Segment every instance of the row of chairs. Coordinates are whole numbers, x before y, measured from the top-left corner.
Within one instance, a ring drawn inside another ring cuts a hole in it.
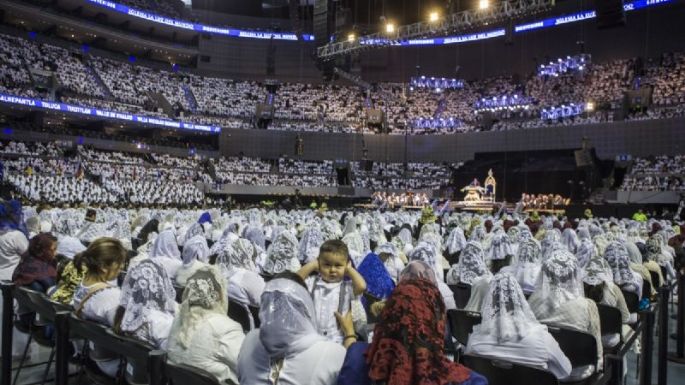
[[[608,381],[617,384],[622,384],[624,359],[625,355],[641,334],[644,341],[647,328],[643,319],[644,314],[654,313],[656,308],[652,305],[646,309],[641,309],[640,297],[634,292],[622,291],[629,311],[640,315],[638,324],[632,325],[633,332],[625,341],[622,332],[622,317],[620,311],[614,307],[598,304],[601,331],[602,335],[620,335],[620,341],[618,345],[604,349],[605,357],[605,366],[604,371],[607,375],[592,377],[582,382],[590,384],[604,383]],[[533,381],[526,380],[524,383],[554,384],[558,382],[548,373],[540,374],[538,369],[525,367],[508,362],[502,362],[485,358],[464,356],[459,359],[472,368],[485,374],[492,384],[514,384],[513,378],[540,379]],[[552,327],[548,327],[549,332],[557,341],[574,368],[593,364],[591,357],[596,357],[596,344],[593,336],[585,332]],[[481,314],[463,310],[450,310],[447,315],[452,335],[460,344],[466,345],[474,326],[481,323]],[[459,309],[465,307],[470,297],[471,288],[468,284],[450,285]],[[652,290],[650,283],[645,281],[643,287],[643,298],[649,298]],[[657,273],[652,273],[652,281],[657,288],[662,286]],[[669,306],[661,303],[657,306]],[[548,382],[541,382],[546,377]],[[518,375],[524,373],[523,378]]]
[[[152,385],[180,385],[185,384],[220,385],[214,376],[201,369],[174,363],[166,359],[166,353],[155,350],[150,346],[132,338],[116,334],[109,328],[97,323],[78,318],[69,307],[51,301],[45,294],[22,287],[16,287],[10,283],[4,282],[0,284],[4,299],[16,299],[21,309],[37,314],[41,323],[33,322],[27,330],[36,342],[51,349],[41,384],[46,382],[53,362],[55,362],[55,385],[68,385],[68,363],[76,363],[80,365],[79,378],[85,373],[94,382],[104,385],[114,385],[124,383],[124,377],[128,383],[148,383]],[[74,341],[89,341],[99,347],[106,347],[107,352],[121,359],[122,375],[116,379],[104,378],[98,375],[87,362],[95,352],[89,351],[89,343],[84,343],[80,356],[73,354]],[[3,331],[3,341],[3,352],[11,352],[13,322],[5,323],[12,315],[4,314],[2,327]],[[13,371],[11,355],[3,356],[1,380],[3,384],[11,383]],[[50,338],[45,338],[43,333],[46,325],[53,327],[55,331]],[[19,377],[21,369],[18,368],[14,374],[14,385]],[[3,311],[7,310],[13,314],[12,306],[4,306]],[[130,364],[134,370],[122,370]]]

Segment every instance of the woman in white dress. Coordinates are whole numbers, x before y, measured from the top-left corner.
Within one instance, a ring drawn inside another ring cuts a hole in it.
[[[483,320],[481,324],[475,326],[469,338],[465,353],[473,355],[508,361],[549,371],[559,379],[565,378],[571,373],[572,367],[570,361],[561,350],[555,339],[551,336],[546,327],[537,321],[526,300],[524,294],[515,278],[505,273],[499,273],[493,278],[483,304]]]
[[[270,277],[285,271],[297,272],[302,267],[297,257],[299,248],[299,243],[294,235],[289,231],[284,230],[277,235],[267,250],[267,256],[261,269],[263,274]]]
[[[485,262],[483,250],[479,242],[473,241],[469,241],[460,256],[459,263],[451,268],[447,274],[447,283],[455,285],[461,283],[466,284],[471,286],[471,296],[465,308],[463,309],[480,313],[482,305],[482,302],[487,292],[492,275]]]
[[[181,253],[179,249],[176,237],[173,230],[169,229],[159,233],[154,243],[149,257],[156,260],[160,265],[164,267],[169,277],[175,277],[177,271],[183,263],[181,259]]]
[[[637,294],[641,298],[642,294],[643,280],[640,274],[631,270],[630,266],[629,253],[625,246],[619,242],[615,241],[612,242],[606,247],[604,257],[608,263],[612,270],[613,281],[620,289]]]
[[[599,315],[595,301],[585,298],[579,275],[576,258],[562,246],[556,248],[552,246],[553,251],[547,260],[542,263],[541,284],[528,300],[532,310],[539,322],[549,325],[581,331],[589,333],[595,337],[598,357],[596,366],[574,368],[571,378],[575,380],[585,378],[592,374],[598,368],[602,368],[603,354]]]
[[[176,271],[175,281],[178,286],[185,286],[188,278],[198,269],[206,265],[209,261],[209,249],[204,235],[196,235],[185,242],[181,256],[184,264]]]
[[[76,315],[81,318],[103,324],[110,327],[114,326],[120,299],[121,291],[117,285],[117,277],[126,260],[127,252],[119,240],[112,238],[100,238],[90,243],[86,250],[74,256],[74,263],[78,270],[87,270],[82,281],[75,290],[72,302]],[[108,352],[101,347],[92,347],[91,359],[96,362],[98,368],[106,375],[110,377],[116,377],[119,361],[116,355]]]
[[[541,247],[539,242],[531,236],[522,240],[518,248],[517,263],[512,268],[512,272],[519,283],[524,293],[529,294],[535,291],[540,273],[542,264],[541,251]]]
[[[280,385],[332,385],[336,383],[338,375],[346,354],[346,349],[341,345],[330,341],[318,334],[314,316],[314,305],[302,279],[289,273],[287,278],[279,276],[268,282],[261,300],[260,315],[261,325],[259,329],[252,330],[245,338],[238,359],[238,376],[240,384],[261,385],[270,385],[276,383]],[[349,328],[344,334],[354,334],[351,323],[345,323]]]
[[[219,382],[229,380],[237,383],[237,365],[240,348],[245,337],[241,326],[227,316],[228,302],[226,294],[227,291],[224,278],[218,268],[206,265],[198,268],[195,272],[187,281],[183,296],[183,302],[174,319],[169,338],[168,346],[169,358],[172,362],[188,365],[203,369],[214,375]]]
[[[257,270],[254,260],[256,256],[257,249],[249,240],[240,238],[231,245],[223,250],[219,255],[216,262],[227,282],[227,294],[229,299],[242,305],[250,316],[251,328],[254,327],[254,321],[248,307],[259,307],[260,303],[260,299],[264,289],[265,283],[263,278],[256,272]]]

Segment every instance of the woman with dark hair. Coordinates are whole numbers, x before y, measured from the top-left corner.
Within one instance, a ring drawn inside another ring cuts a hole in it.
[[[28,249],[22,256],[21,260],[14,271],[12,278],[15,285],[20,286],[27,286],[34,290],[45,293],[49,288],[55,285],[57,273],[55,255],[57,247],[57,239],[48,233],[43,233],[35,236],[29,241]]]
[[[360,342],[350,345],[338,379],[337,385],[356,385],[385,384],[399,385],[422,384],[449,385],[458,384],[476,385],[487,384],[487,380],[480,375],[457,363],[453,362],[444,355],[444,338],[446,311],[442,296],[432,280],[409,278],[400,282],[382,310],[379,321],[376,325],[372,344]]]

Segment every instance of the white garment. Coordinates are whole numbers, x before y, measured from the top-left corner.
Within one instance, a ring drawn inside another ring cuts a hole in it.
[[[471,286],[471,295],[467,304],[463,310],[481,313],[484,301],[487,295],[490,288],[490,283],[493,277],[494,276],[488,275],[476,279]]]
[[[466,354],[502,360],[550,371],[559,379],[567,377],[571,372],[572,366],[569,360],[561,350],[556,340],[550,335],[545,326],[539,325],[518,341],[512,340],[499,343],[496,338],[490,335],[475,333],[471,333],[465,352]]]
[[[183,263],[180,259],[162,258],[154,258],[155,262],[162,266],[166,271],[167,275],[170,277],[175,277],[183,264]]]
[[[110,287],[101,290],[89,298],[84,304],[81,315],[85,319],[111,327],[113,326],[116,312],[119,305],[121,290],[117,287]],[[120,361],[119,359],[106,359],[95,361],[101,371],[110,377],[116,377]],[[75,292],[72,304],[76,310],[79,308],[82,299],[86,297],[89,291],[92,286],[84,286],[80,283]]]
[[[172,314],[167,313],[157,310],[150,310],[148,316],[148,336],[151,340],[145,342],[150,344],[156,348],[163,350],[167,350],[167,344],[170,331],[173,323],[174,317]]]
[[[603,358],[603,350],[599,316],[596,304],[591,300],[581,297],[576,298],[565,302],[557,308],[554,313],[550,314],[542,313],[539,311],[547,307],[539,305],[541,298],[535,292],[529,300],[532,309],[539,322],[559,327],[568,328],[592,334],[596,341],[598,357],[598,368],[602,368]]]
[[[259,335],[260,331],[258,329],[250,332],[243,342],[238,359],[238,376],[240,384],[261,385],[271,385],[275,383],[270,377],[278,375],[278,385],[336,385],[338,375],[346,354],[346,350],[342,345],[327,341],[317,341],[304,350],[284,360],[280,371],[276,371],[276,361],[272,363],[269,355],[260,341]]]
[[[399,280],[400,272],[405,268],[404,264],[398,256],[392,255],[384,262],[384,266],[393,280],[396,284]]]
[[[176,363],[202,368],[212,374],[222,383],[227,379],[237,383],[238,379],[237,374],[238,356],[245,336],[240,325],[226,316],[218,314],[210,314],[200,320],[201,324],[196,328],[189,341],[187,349],[183,349],[180,345],[169,343],[169,358]]]
[[[227,293],[229,299],[247,306],[259,307],[260,303],[260,298],[265,286],[265,281],[259,274],[242,268],[234,268],[234,270],[228,281]]]
[[[537,263],[525,262],[526,263],[521,263],[516,266],[516,270],[513,274],[519,283],[524,293],[530,293],[534,292],[537,288],[537,283],[540,275],[541,269],[541,264]]]
[[[437,282],[437,286],[443,299],[445,305],[447,310],[457,310],[456,303],[454,298],[454,294],[447,284],[441,281]]]
[[[205,263],[201,262],[197,260],[194,260],[188,264],[184,264],[176,271],[176,275],[174,280],[177,286],[185,286],[188,279],[199,269],[205,266],[209,266]]]
[[[29,241],[22,232],[16,230],[0,233],[0,280],[12,280],[12,275],[21,258],[21,256],[28,248]]]
[[[315,319],[318,326],[318,332],[330,341],[340,344],[343,342],[344,336],[338,326],[334,313],[340,311],[341,315],[347,313],[350,309],[353,296],[352,288],[350,284],[343,284],[343,281],[332,283],[326,282],[317,276],[310,276],[306,280],[307,287],[312,296],[315,310]],[[341,296],[341,291],[344,287],[348,291]]]
[[[0,234],[0,280],[11,280],[13,273],[21,258],[21,256],[28,248],[28,240],[24,234],[17,230],[13,230]],[[2,312],[3,300],[0,295],[0,319],[2,316]],[[0,345],[2,342],[2,336],[0,336]]]

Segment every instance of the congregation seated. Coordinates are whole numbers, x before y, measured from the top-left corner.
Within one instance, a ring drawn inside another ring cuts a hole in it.
[[[635,159],[629,173],[625,176],[620,189],[628,191],[681,191],[685,190],[685,183],[682,182],[685,175],[685,168],[682,166],[685,159],[684,155],[678,155],[674,156],[660,156],[645,158],[639,158]]]
[[[267,383],[270,375],[278,376],[280,383],[357,384],[394,381],[394,370],[386,370],[385,346],[393,346],[393,351],[411,354],[432,354],[443,385],[458,383],[484,384],[484,378],[453,362],[443,353],[454,348],[445,326],[447,310],[455,309],[455,295],[445,281],[472,288],[468,309],[481,314],[482,320],[461,348],[467,355],[507,361],[548,371],[563,382],[602,372],[603,346],[614,349],[619,341],[626,341],[636,316],[628,311],[622,291],[639,292],[639,279],[648,268],[657,269],[672,263],[682,240],[671,230],[674,222],[600,218],[579,220],[523,214],[518,224],[509,217],[497,218],[485,214],[451,213],[434,222],[421,212],[401,209],[369,212],[345,210],[189,210],[154,208],[126,209],[25,207],[4,203],[0,225],[0,246],[29,238],[32,244],[48,243],[50,255],[60,254],[61,263],[42,264],[40,277],[49,277],[54,300],[72,304],[77,317],[111,328],[117,337],[132,340],[146,347],[166,349],[171,362],[205,369],[219,380],[241,383]],[[122,376],[138,384],[147,378],[140,365],[131,362],[124,374],[120,355],[88,343],[87,375]],[[552,335],[568,329],[592,335],[599,355],[590,367],[572,367]],[[622,336],[600,334],[598,305],[614,307],[621,314]],[[16,277],[27,277],[20,251],[0,248],[3,266],[11,265]],[[450,243],[457,244],[459,260],[445,275],[444,253],[448,254]],[[411,343],[420,329],[422,342],[431,343],[427,352],[407,350],[405,343]],[[392,366],[422,377],[423,366]],[[645,257],[631,254],[629,245],[645,245]],[[533,294],[527,302],[519,281],[521,276]],[[507,263],[514,254],[520,259],[509,267]],[[248,320],[239,317],[240,309]],[[119,273],[128,264],[125,275]]]
[[[117,60],[96,55],[72,55],[74,48],[66,43],[44,43],[3,34],[0,38],[0,58],[7,64],[0,73],[2,91],[22,96],[55,98],[52,94],[33,89],[31,77],[40,76],[34,71],[31,76],[26,68],[53,73],[63,91],[57,101],[87,107],[96,107],[112,111],[215,125],[233,129],[249,129],[257,126],[252,121],[256,105],[267,96],[275,96],[274,119],[266,128],[276,130],[374,134],[377,129],[366,125],[359,117],[369,107],[386,111],[387,132],[392,135],[450,134],[488,130],[499,131],[612,122],[615,110],[620,108],[622,95],[637,83],[653,89],[654,105],[645,110],[632,112],[626,118],[630,120],[661,119],[685,115],[685,109],[681,86],[685,65],[683,52],[663,54],[660,61],[651,61],[644,74],[635,73],[634,66],[637,58],[587,63],[587,70],[550,76],[534,73],[520,80],[512,76],[499,76],[462,82],[464,87],[442,89],[416,88],[408,84],[382,83],[374,85],[367,94],[354,87],[335,83],[283,83],[272,93],[265,84],[255,81],[241,81],[197,74],[160,70],[144,64],[133,64],[122,58]],[[547,118],[541,113],[544,109],[590,101],[603,108],[574,116]],[[502,100],[506,96],[514,96],[522,101],[516,110],[492,108],[493,124],[484,125],[480,115],[485,101],[496,97]],[[171,6],[164,0],[130,0],[137,6],[154,4],[153,9],[177,14],[178,5]],[[682,187],[682,179],[651,182],[639,188],[653,188],[664,184]],[[157,93],[173,107],[173,111],[163,112],[162,104],[150,97],[150,93]]]

